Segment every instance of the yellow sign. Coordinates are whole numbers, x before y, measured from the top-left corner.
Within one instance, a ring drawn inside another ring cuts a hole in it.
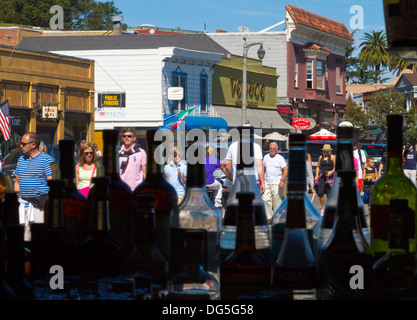
[[[247,95],[252,98],[264,100],[265,98],[265,83],[263,82],[253,81],[249,81],[247,84]],[[236,93],[239,97],[242,93],[242,81],[240,78],[230,77],[232,91],[232,95],[233,97]]]
[[[112,107],[116,108],[125,107],[125,94],[123,93],[99,93],[98,96],[98,104],[99,108],[106,107]]]

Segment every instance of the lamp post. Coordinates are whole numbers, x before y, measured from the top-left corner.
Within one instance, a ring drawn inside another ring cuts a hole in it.
[[[244,41],[243,46],[243,76],[242,103],[242,125],[245,125],[247,121],[246,120],[246,116],[247,84],[247,56],[249,48],[255,45],[260,45],[260,46],[257,52],[258,56],[258,57],[261,61],[263,59],[265,55],[265,51],[263,48],[263,42],[248,43],[246,42],[246,38],[243,38]]]

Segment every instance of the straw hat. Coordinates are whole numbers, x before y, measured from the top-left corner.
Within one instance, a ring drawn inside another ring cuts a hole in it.
[[[324,144],[323,148],[321,149],[324,151],[331,151],[332,149],[330,145],[331,144]]]

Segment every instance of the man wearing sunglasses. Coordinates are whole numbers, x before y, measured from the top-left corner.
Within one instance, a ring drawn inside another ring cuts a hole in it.
[[[146,178],[146,169],[147,161],[146,152],[144,151],[136,140],[136,138],[134,130],[130,128],[123,130],[123,143],[120,148],[119,153],[119,173],[122,180],[134,191],[137,186]]]
[[[20,146],[23,153],[18,160],[16,170],[16,177],[14,185],[14,191],[18,194],[20,203],[19,212],[19,219],[21,224],[25,224],[25,240],[29,242],[31,238],[30,231],[30,223],[44,223],[44,205],[48,196],[49,188],[46,181],[52,179],[52,173],[51,163],[54,161],[51,156],[39,150],[40,140],[39,136],[35,133],[30,132],[23,135],[21,139]]]

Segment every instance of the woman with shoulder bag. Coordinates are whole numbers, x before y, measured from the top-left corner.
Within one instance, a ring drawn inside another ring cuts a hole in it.
[[[75,169],[76,173],[76,185],[80,193],[87,197],[91,187],[93,177],[97,176],[96,168],[94,162],[97,158],[97,152],[93,144],[86,142],[81,147],[78,153],[79,159],[79,163],[77,164]]]

